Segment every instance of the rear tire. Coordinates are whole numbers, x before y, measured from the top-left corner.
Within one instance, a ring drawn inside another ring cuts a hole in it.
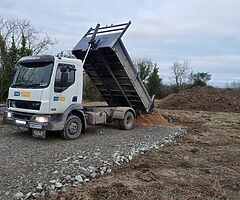
[[[82,122],[80,118],[74,115],[72,115],[68,117],[65,123],[64,129],[61,133],[62,137],[67,140],[72,140],[76,139],[80,136],[82,129]]]
[[[128,111],[128,113],[127,111],[124,117],[124,119],[120,120],[119,121],[119,125],[121,129],[125,130],[129,130],[133,128],[133,126],[134,128],[135,118],[132,112]]]

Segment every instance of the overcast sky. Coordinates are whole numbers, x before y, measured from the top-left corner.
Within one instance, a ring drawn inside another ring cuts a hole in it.
[[[1,0],[0,5],[0,17],[7,18],[16,18],[29,19],[36,28],[48,33],[51,37],[59,41],[52,51],[54,53],[73,48],[87,30],[98,23],[102,25],[126,22],[131,20],[132,24],[123,37],[124,42],[132,58],[136,59],[143,58],[149,58],[156,62],[160,68],[160,74],[164,79],[165,82],[169,82],[171,76],[170,67],[174,61],[189,60],[193,72],[210,72],[212,75],[212,84],[222,86],[227,82],[240,80],[240,0],[127,0],[114,1],[112,0],[87,0],[83,1],[79,0],[43,0],[39,1],[27,0]]]

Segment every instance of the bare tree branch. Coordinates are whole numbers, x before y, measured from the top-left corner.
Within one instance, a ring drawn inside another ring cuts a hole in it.
[[[48,50],[49,46],[56,44],[56,40],[52,40],[47,34],[44,36],[41,31],[37,31],[32,25],[29,20],[9,19],[5,20],[2,18],[0,18],[0,34],[3,38],[3,39],[6,43],[6,47],[9,49],[11,46],[12,42],[12,38],[14,39],[16,47],[20,48],[22,44],[22,40],[23,36],[26,40],[26,44],[29,50],[31,50],[33,54],[38,54],[45,50]]]
[[[39,41],[34,45],[32,47],[32,51],[34,55],[37,55],[44,50],[48,50],[48,47],[53,45],[56,44],[56,41],[52,41],[50,37],[47,35]]]
[[[182,62],[174,62],[172,66],[171,65],[171,69],[174,75],[174,79],[177,86],[177,87],[181,88],[185,79],[187,78],[187,74],[189,69],[189,64],[186,60]]]

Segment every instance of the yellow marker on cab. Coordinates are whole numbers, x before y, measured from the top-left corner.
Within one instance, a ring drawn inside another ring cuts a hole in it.
[[[26,91],[21,91],[20,93],[22,97],[31,97],[31,93]]]

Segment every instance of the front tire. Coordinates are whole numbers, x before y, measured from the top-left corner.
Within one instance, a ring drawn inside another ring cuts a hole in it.
[[[121,129],[125,130],[129,130],[133,128],[133,126],[134,128],[135,118],[132,112],[128,111],[128,113],[127,111],[124,117],[124,119],[120,120],[119,121],[119,125]]]
[[[80,136],[82,129],[82,122],[80,118],[76,116],[72,115],[68,117],[65,123],[64,129],[61,133],[62,137],[67,140],[72,140],[76,139]]]

